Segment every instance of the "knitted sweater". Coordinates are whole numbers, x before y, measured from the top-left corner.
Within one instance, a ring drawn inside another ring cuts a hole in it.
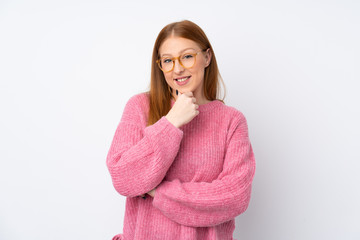
[[[251,186],[255,170],[255,160],[248,134],[247,124],[243,114],[234,108],[228,106],[217,100],[199,106],[199,114],[191,122],[178,128],[173,125],[164,117],[151,126],[147,126],[149,103],[148,96],[145,92],[134,96],[127,102],[120,122],[117,128],[107,156],[107,166],[111,176],[113,184],[118,193],[127,197],[123,233],[116,236],[112,239],[137,240],[147,239],[152,240],[228,240],[233,239],[232,235],[235,228],[235,217],[244,212],[247,208],[250,200]],[[145,200],[139,196],[148,192],[156,187],[154,199],[148,195]]]

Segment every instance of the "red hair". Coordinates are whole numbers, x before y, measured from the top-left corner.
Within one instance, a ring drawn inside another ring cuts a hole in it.
[[[212,101],[217,99],[220,92],[219,80],[223,83],[219,72],[214,52],[208,39],[204,32],[199,26],[192,22],[185,19],[184,21],[176,22],[169,24],[161,30],[155,42],[152,55],[151,76],[150,89],[149,93],[150,103],[148,125],[151,125],[158,121],[161,117],[166,115],[170,111],[171,107],[172,89],[168,86],[163,73],[156,62],[159,58],[159,49],[161,45],[168,37],[173,36],[189,39],[197,43],[202,50],[206,50],[209,49],[211,54],[211,60],[209,66],[205,68],[204,77],[203,92],[206,99]]]

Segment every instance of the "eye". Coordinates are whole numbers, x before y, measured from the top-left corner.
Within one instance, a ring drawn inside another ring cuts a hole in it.
[[[173,61],[171,59],[167,58],[165,59],[163,59],[162,62],[165,63],[171,63]]]
[[[193,57],[193,55],[191,54],[185,54],[185,56],[184,54],[182,58],[185,59],[189,59]]]

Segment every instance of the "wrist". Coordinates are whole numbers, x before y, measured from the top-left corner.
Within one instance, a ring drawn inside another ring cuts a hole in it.
[[[176,123],[178,122],[170,116],[168,115],[166,115],[165,118],[173,125],[178,128],[180,127],[180,124]]]

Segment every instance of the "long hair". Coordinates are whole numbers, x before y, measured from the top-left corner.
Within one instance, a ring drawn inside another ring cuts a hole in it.
[[[166,81],[163,73],[156,63],[160,56],[159,53],[159,49],[162,43],[170,36],[180,37],[192,40],[197,43],[202,50],[210,49],[211,57],[210,64],[205,69],[204,75],[203,92],[206,99],[211,101],[217,99],[223,101],[223,99],[219,99],[220,89],[219,82],[220,80],[224,87],[224,84],[219,73],[218,67],[213,49],[207,37],[204,32],[199,26],[192,22],[184,19],[183,21],[171,23],[164,27],[160,32],[155,42],[152,55],[151,78],[149,96],[150,103],[148,125],[151,125],[158,121],[161,117],[166,115],[170,111],[171,107],[172,90]]]

